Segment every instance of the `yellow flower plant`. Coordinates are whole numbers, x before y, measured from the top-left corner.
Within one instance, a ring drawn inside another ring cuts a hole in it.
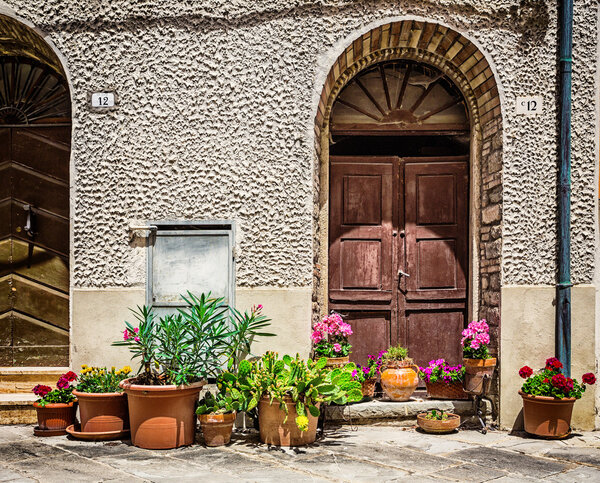
[[[126,366],[118,370],[113,365],[110,370],[105,367],[88,366],[84,364],[81,368],[79,379],[76,389],[77,391],[89,393],[102,393],[121,392],[119,385],[120,381],[128,378],[132,371],[131,367]]]

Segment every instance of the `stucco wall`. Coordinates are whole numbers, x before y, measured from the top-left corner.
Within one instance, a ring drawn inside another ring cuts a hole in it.
[[[388,20],[418,16],[450,26],[476,42],[495,67],[503,101],[504,175],[503,277],[506,284],[554,283],[556,146],[555,137],[556,2],[515,1],[362,1],[338,0],[308,2],[297,0],[174,2],[93,2],[2,0],[15,13],[46,31],[65,59],[73,86],[74,285],[78,287],[134,286],[144,284],[144,256],[140,249],[127,246],[127,224],[151,218],[230,219],[238,220],[238,283],[242,286],[310,286],[312,270],[312,173],[314,157],[313,120],[324,77],[336,56],[359,34]],[[596,18],[593,0],[576,1],[575,16],[573,143],[573,281],[590,282],[593,273],[594,141],[594,86],[596,39],[588,18]],[[91,113],[87,108],[89,91],[113,87],[120,100],[119,109],[110,114]],[[530,117],[514,115],[515,96],[543,94],[545,115]]]

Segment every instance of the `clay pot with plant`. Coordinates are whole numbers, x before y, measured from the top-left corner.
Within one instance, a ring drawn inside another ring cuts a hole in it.
[[[474,321],[469,324],[467,328],[463,330],[461,344],[463,348],[463,364],[465,368],[465,373],[463,383],[463,388],[466,393],[477,395],[487,394],[489,390],[497,362],[495,358],[490,357],[488,344],[490,344],[489,327],[484,318],[480,321]]]
[[[389,348],[383,356],[382,367],[385,368],[381,373],[381,383],[384,391],[391,400],[399,402],[404,401],[408,401],[416,389],[419,380],[418,373],[419,368],[415,366],[412,359],[408,357],[408,350],[402,346],[398,345]]]
[[[353,380],[360,382],[363,396],[371,398],[374,397],[377,380],[381,373],[381,366],[383,362],[383,357],[386,351],[380,351],[377,356],[369,354],[367,357],[367,364],[365,365],[356,364],[355,368],[352,372],[352,376]]]
[[[348,342],[348,338],[353,332],[350,324],[344,322],[340,314],[336,312],[332,311],[330,315],[325,317],[314,325],[311,337],[313,344],[313,351],[315,360],[325,356],[327,361],[326,366],[328,368],[342,367],[349,362],[349,356],[352,345]]]
[[[581,398],[586,389],[586,385],[596,384],[596,376],[592,373],[587,373],[582,376],[582,383],[561,373],[563,365],[555,356],[546,360],[545,367],[534,373],[533,369],[528,366],[524,366],[519,370],[519,374],[525,381],[519,393],[523,401],[523,414],[525,431],[536,436],[552,439],[558,439],[568,436],[572,430],[570,426],[573,407],[576,401]]]
[[[196,413],[200,422],[206,446],[212,447],[223,446],[230,442],[232,431],[236,416],[236,411],[240,409],[240,404],[239,399],[241,395],[237,390],[235,394],[224,392],[219,392],[214,396],[209,390],[200,401]]]
[[[56,390],[46,385],[36,385],[31,391],[39,398],[33,404],[37,414],[38,425],[34,430],[34,434],[38,436],[50,435],[50,436],[66,434],[66,428],[74,423],[76,419],[76,398],[73,394],[73,387],[71,383],[77,379],[77,375],[73,371],[68,371],[59,378],[56,385]]]
[[[118,370],[114,366],[110,369],[103,367],[90,367],[86,365],[82,365],[77,386],[73,393],[78,398],[81,422],[79,427],[82,433],[114,434],[114,437],[119,437],[129,432],[129,422],[127,396],[119,386],[120,382],[128,378],[132,370],[128,365]],[[73,433],[76,437],[78,433]]]
[[[194,444],[196,419],[195,411],[201,389],[206,383],[206,378],[219,375],[223,360],[232,366],[236,364],[242,350],[254,337],[262,335],[261,329],[269,320],[260,313],[260,309],[254,309],[251,314],[239,314],[243,320],[239,320],[233,315],[227,317],[228,308],[221,298],[211,298],[209,293],[197,297],[188,292],[187,296],[181,296],[187,305],[176,314],[156,318],[151,307],[139,307],[135,315],[138,323],[137,327],[127,322],[122,341],[116,341],[113,345],[129,347],[134,357],[141,359],[140,372],[136,377],[121,381],[120,386],[127,393],[132,442],[135,446],[151,449],[167,449]]]
[[[221,376],[220,381],[226,392],[240,391],[243,396],[242,409],[250,413],[256,411],[258,418],[260,439],[263,443],[281,446],[301,446],[313,443],[316,438],[317,421],[323,406],[328,403],[344,404],[362,400],[361,384],[352,380],[350,371],[342,368],[326,369],[326,358],[304,361],[297,355],[293,358],[286,354],[281,360],[276,353],[269,352],[256,362],[241,361],[237,375],[226,373]]]
[[[439,434],[449,433],[455,431],[460,425],[460,416],[455,414],[446,412],[442,410],[433,409],[417,415],[417,423],[420,428],[426,432],[430,433]]]
[[[451,399],[455,400],[468,399],[469,396],[463,391],[463,382],[465,370],[463,365],[452,366],[443,359],[439,359],[430,361],[428,367],[419,367],[419,377],[425,382],[427,390],[428,397],[432,399]]]

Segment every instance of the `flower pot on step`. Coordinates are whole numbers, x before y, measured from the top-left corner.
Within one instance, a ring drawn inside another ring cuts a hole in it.
[[[202,381],[184,386],[166,385],[162,386],[154,385],[142,385],[134,384],[132,378],[120,382],[120,387],[124,389],[128,400],[131,435],[132,443],[136,446],[147,449],[169,449],[194,444],[196,421],[195,407],[199,398],[199,394],[206,381]]]
[[[562,438],[570,434],[571,430],[570,425],[575,398],[565,398],[561,399],[557,398],[542,396],[537,396],[526,394],[519,390],[519,394],[522,398],[523,402],[523,407],[524,427],[526,432],[537,436],[555,439]]]
[[[463,365],[465,368],[465,374],[463,382],[463,388],[466,393],[477,395],[487,394],[489,390],[497,362],[496,358],[480,359],[465,359],[463,361]]]
[[[363,397],[374,397],[375,389],[376,384],[377,380],[376,378],[370,378],[363,381],[362,380],[361,387]]]
[[[417,423],[420,428],[429,433],[436,433],[440,434],[452,432],[458,428],[460,424],[460,416],[452,413],[446,413],[448,418],[447,420],[426,419],[427,413],[422,413],[417,415]]]
[[[236,413],[235,411],[231,413],[219,414],[207,414],[197,415],[200,422],[206,446],[213,447],[222,446],[228,444],[230,441],[234,423],[236,418]]]
[[[418,384],[419,379],[418,374],[418,367],[416,372],[415,370],[416,366],[410,362],[404,361],[390,361],[386,363],[386,368],[381,374],[381,383],[384,391],[389,398],[393,401],[408,401],[414,392]]]
[[[69,403],[53,403],[42,406],[36,402],[32,403],[36,410],[39,430],[44,431],[66,431],[66,428],[74,423],[76,419],[76,400]]]
[[[129,420],[127,398],[126,394],[118,392],[110,393],[88,393],[75,390],[73,394],[78,398],[82,432],[91,433],[96,432],[100,433],[120,431],[129,429]]]
[[[426,382],[427,396],[432,399],[468,400],[470,396],[464,392],[462,382],[457,382],[448,383],[440,382]]]
[[[346,357],[339,357],[327,358],[327,362],[325,366],[325,367],[333,369],[341,367],[349,363],[349,356],[344,356]]]
[[[258,414],[260,431],[260,439],[262,443],[280,446],[302,446],[310,444],[314,442],[316,438],[316,434],[318,418],[313,416],[306,410],[309,422],[307,431],[301,431],[296,424],[297,413],[294,404],[289,396],[284,397],[288,412],[287,422],[284,422],[286,415],[283,409],[280,409],[279,401],[270,402],[269,396],[262,396],[259,402],[258,409]]]

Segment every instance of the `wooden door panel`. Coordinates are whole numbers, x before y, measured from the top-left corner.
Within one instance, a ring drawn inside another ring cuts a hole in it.
[[[14,129],[12,141],[12,157],[13,161],[43,174],[57,178],[66,182],[69,182],[70,134],[71,127],[48,127],[32,129]]]
[[[442,310],[406,312],[406,340],[410,355],[418,366],[425,366],[433,359],[443,358],[451,364],[458,364],[462,359],[460,340],[464,324],[464,310],[452,312]]]
[[[12,283],[14,298],[14,310],[29,316],[62,328],[68,329],[69,325],[69,308],[68,295],[32,281],[27,280],[18,276],[13,276]]]
[[[376,355],[381,350],[386,350],[392,342],[391,317],[388,311],[373,312],[351,311],[347,312],[343,311],[344,319],[352,325],[353,335],[349,337],[349,341],[352,345],[351,361],[361,364],[366,364],[367,360],[367,355],[372,354]]]
[[[12,249],[13,258],[12,267],[13,272],[30,280],[34,280],[67,294],[69,293],[69,267],[68,260],[44,249],[39,247],[34,247],[31,259],[29,261],[29,248],[27,243],[14,239]]]
[[[69,252],[69,220],[44,211],[40,210],[34,208],[34,227],[35,235],[32,241],[24,230],[27,220],[27,213],[23,208],[23,204],[13,200],[12,207],[12,219],[13,225],[12,234],[13,238],[22,240],[28,244],[30,240],[34,245],[49,249],[62,255],[66,258]]]
[[[68,219],[69,215],[69,188],[67,183],[30,171],[25,170],[17,165],[13,164],[10,171],[12,176],[13,186],[12,197],[22,203],[29,204],[36,208],[41,209]]]

